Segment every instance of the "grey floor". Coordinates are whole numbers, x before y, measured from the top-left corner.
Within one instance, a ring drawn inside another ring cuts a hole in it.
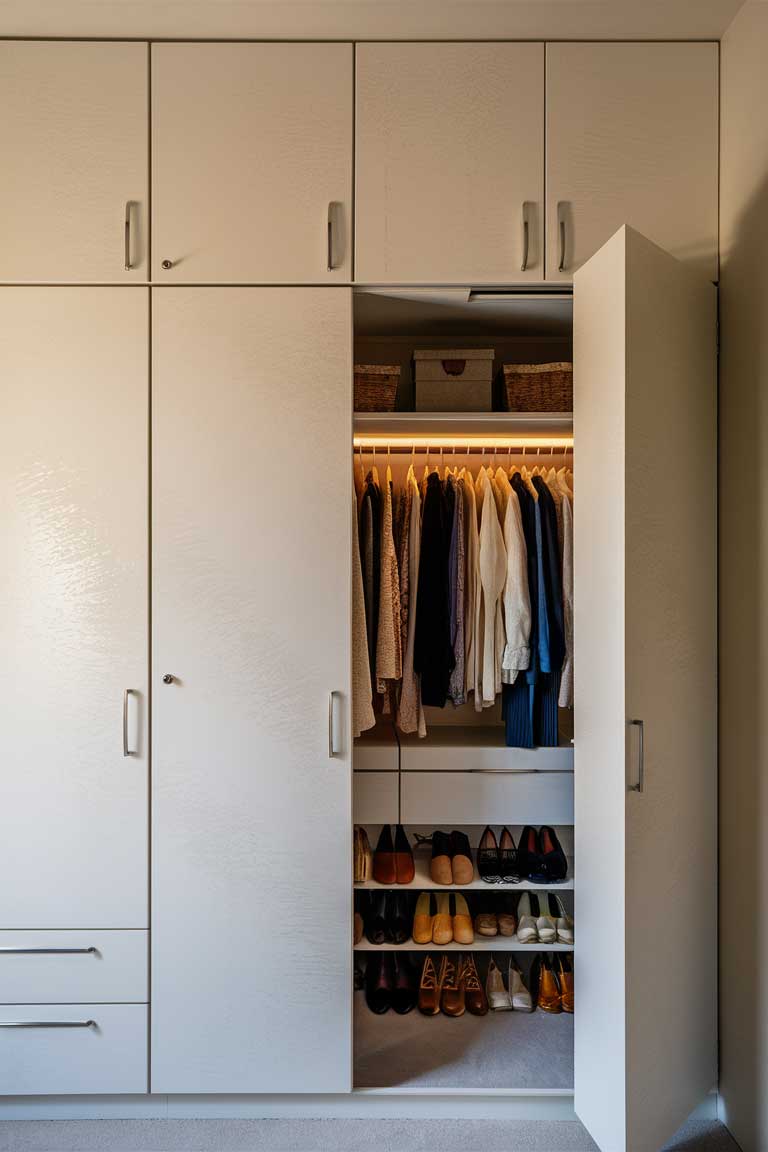
[[[381,1152],[583,1152],[596,1152],[596,1146],[578,1122],[537,1122],[368,1120],[254,1120],[244,1121],[198,1120],[49,1121],[0,1121],[0,1151],[5,1152],[360,1152],[365,1148]],[[663,1152],[738,1152],[738,1147],[719,1124],[693,1123],[685,1127]]]

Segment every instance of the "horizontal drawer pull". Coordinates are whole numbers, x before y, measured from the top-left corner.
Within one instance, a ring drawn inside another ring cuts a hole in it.
[[[43,1029],[76,1028],[95,1028],[97,1025],[95,1020],[86,1020],[84,1021],[0,1021],[0,1028],[12,1028],[29,1029],[38,1028]]]
[[[48,955],[94,954],[98,952],[97,948],[92,946],[79,948],[75,947],[63,947],[59,948],[53,947],[0,947],[0,954]]]

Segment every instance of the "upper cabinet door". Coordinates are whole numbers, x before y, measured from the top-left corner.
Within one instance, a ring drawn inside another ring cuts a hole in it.
[[[63,287],[0,287],[0,357],[3,385],[0,407],[0,600],[0,728],[3,746],[3,781],[0,811],[0,875],[10,879],[0,887],[0,925],[16,928],[125,929],[148,927],[148,288]]]
[[[543,279],[544,46],[534,43],[366,43],[357,46],[356,167],[356,279],[360,282],[412,283],[503,284]]]
[[[576,962],[579,1001],[575,1024],[575,1109],[604,1152],[656,1152],[716,1084],[717,949],[710,947],[717,915],[716,853],[717,659],[716,630],[716,288],[632,230],[624,227],[576,275],[574,283],[574,432],[578,455],[578,494],[575,537],[575,750],[576,854],[578,861]]]
[[[546,46],[547,153],[546,162],[547,212],[547,280],[565,281],[626,222],[672,254],[716,281],[718,273],[718,46],[713,43],[554,43]]]
[[[346,283],[352,279],[351,234],[353,112],[353,47],[346,43],[186,43],[152,45],[153,279],[160,282],[255,283]]]
[[[0,219],[3,225],[0,246],[0,280],[7,283],[56,282],[130,282],[148,279],[148,47],[142,43],[0,41],[0,154],[3,168],[0,184]]]
[[[153,291],[153,617],[152,1090],[158,1092],[346,1092],[351,1087],[351,742],[350,721],[352,321],[350,288],[180,288]]]

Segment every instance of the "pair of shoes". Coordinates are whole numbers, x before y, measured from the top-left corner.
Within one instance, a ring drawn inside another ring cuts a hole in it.
[[[486,992],[489,1005],[492,1011],[511,1010],[531,1013],[533,1009],[533,1001],[520,969],[514,957],[509,959],[507,985],[505,985],[503,974],[491,956],[486,979]]]
[[[365,828],[357,825],[354,827],[353,852],[354,883],[365,883],[371,879],[373,871],[373,857],[369,840]]]
[[[563,1012],[572,1014],[574,1010],[574,992],[573,969],[570,959],[561,953],[556,955],[540,954],[533,963],[531,981],[534,988],[537,1007],[543,1011],[553,1014]]]
[[[474,869],[469,841],[465,834],[454,830],[450,834],[440,831],[435,831],[432,836],[432,855],[430,867],[430,875],[433,883],[441,885],[468,885],[474,880]]]
[[[389,952],[378,954],[370,954],[367,961],[365,976],[365,991],[366,1003],[371,1011],[380,1015],[386,1013],[391,1006],[396,1013],[403,1015],[409,1012],[415,1007],[418,997],[416,977],[409,955]]]
[[[533,826],[524,826],[518,848],[518,862],[521,875],[534,883],[548,884],[561,882],[567,877],[567,860],[554,829],[549,826],[543,826],[537,831]]]
[[[477,903],[474,924],[476,933],[481,936],[492,937],[499,935],[507,937],[514,936],[517,926],[514,904],[514,900],[511,894],[506,894],[499,899],[481,898]]]
[[[466,1010],[473,1015],[482,1016],[488,1013],[488,1001],[478,976],[474,958],[471,954],[460,954],[457,961],[452,954],[444,954],[437,969],[431,955],[425,958],[419,986],[418,1005],[420,1012],[426,1015],[435,1015],[441,1011],[447,1016],[456,1017],[462,1016]]]
[[[406,894],[398,892],[387,892],[375,891],[360,894],[359,906],[362,910],[362,915],[366,937],[371,944],[380,945],[386,943],[402,944],[410,939],[411,927],[410,903]]]
[[[487,825],[480,840],[477,855],[478,871],[481,878],[488,883],[518,883],[521,879],[518,860],[518,851],[513,838],[506,826],[503,828],[498,842],[492,829]]]
[[[372,877],[377,883],[388,886],[396,884],[410,884],[416,875],[412,850],[403,826],[396,825],[394,840],[390,825],[383,825],[373,858]]]
[[[523,944],[539,942],[547,944],[559,943],[574,944],[574,929],[573,918],[567,913],[560,897],[552,893],[536,893],[527,891],[521,894],[517,909],[518,917],[517,933],[519,942]]]
[[[413,922],[413,939],[416,944],[427,944],[432,943],[441,946],[454,941],[461,944],[471,944],[474,939],[472,920],[465,897],[459,893],[434,893],[424,892],[418,897]]]

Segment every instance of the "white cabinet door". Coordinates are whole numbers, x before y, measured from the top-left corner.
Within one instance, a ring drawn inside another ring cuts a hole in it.
[[[535,43],[367,43],[356,46],[356,280],[363,282],[488,284],[543,280],[544,45]]]
[[[0,45],[0,152],[3,162],[0,183],[0,218],[3,227],[0,248],[0,280],[6,282],[130,282],[148,279],[148,47],[142,43],[3,41]]]
[[[153,781],[152,1090],[158,1092],[341,1092],[351,1087],[351,772],[350,679],[351,297],[349,288],[198,288],[158,289],[153,293]],[[330,756],[330,721],[335,729],[336,752]]]
[[[352,279],[351,236],[353,116],[353,46],[339,43],[169,43],[152,45],[153,278],[158,282],[261,283],[344,283]]]
[[[547,230],[546,279],[565,281],[625,222],[712,280],[718,279],[718,44],[690,43],[553,43],[546,46],[547,142],[546,146]]]
[[[0,287],[0,362],[2,369],[0,432],[0,617],[0,719],[3,791],[0,813],[0,925],[4,928],[147,928],[148,457],[148,290],[139,288],[76,288]]]
[[[716,1083],[716,712],[716,289],[630,228],[621,229],[574,277],[574,430],[577,458],[575,553],[575,774],[577,889],[575,1064],[575,1109],[604,1152],[656,1152]]]

